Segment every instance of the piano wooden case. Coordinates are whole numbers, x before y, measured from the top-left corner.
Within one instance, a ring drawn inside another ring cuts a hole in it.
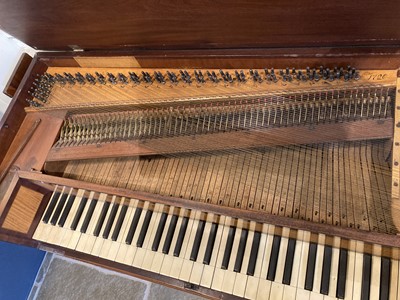
[[[210,298],[289,299],[400,299],[398,282],[400,214],[399,184],[400,138],[400,22],[398,1],[386,1],[384,5],[370,1],[337,1],[329,3],[305,0],[297,2],[241,1],[198,3],[125,2],[117,3],[54,3],[50,1],[33,6],[23,1],[1,1],[0,27],[40,51],[33,59],[0,124],[0,236],[2,240],[37,247]]]

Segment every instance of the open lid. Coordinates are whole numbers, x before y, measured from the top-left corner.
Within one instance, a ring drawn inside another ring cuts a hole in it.
[[[373,0],[295,0],[234,0],[192,1],[117,0],[67,1],[44,0],[40,1],[16,0],[0,0],[0,28],[36,49],[45,50],[62,50],[78,48],[87,50],[100,49],[212,49],[235,48],[365,46],[400,45],[400,0],[379,1]]]

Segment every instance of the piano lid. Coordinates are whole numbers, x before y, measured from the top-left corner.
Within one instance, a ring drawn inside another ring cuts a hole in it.
[[[381,1],[371,0],[337,0],[333,1],[307,0],[286,0],[274,1],[270,0],[168,1],[141,0],[107,1],[96,0],[90,1],[62,1],[46,0],[38,1],[16,0],[0,0],[0,28],[36,49],[47,50],[61,50],[79,48],[87,50],[102,49],[205,49],[293,47],[393,46],[400,46],[400,1],[396,0]]]

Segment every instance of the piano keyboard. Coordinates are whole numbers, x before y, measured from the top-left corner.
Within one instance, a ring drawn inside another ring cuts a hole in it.
[[[380,246],[374,245],[376,252],[364,252],[364,242],[345,241],[338,238],[266,224],[261,224],[210,213],[93,192],[65,187],[56,186],[34,235],[34,239],[164,275],[187,282],[249,299],[326,299],[400,299],[400,292],[398,284],[399,260],[378,255]]]

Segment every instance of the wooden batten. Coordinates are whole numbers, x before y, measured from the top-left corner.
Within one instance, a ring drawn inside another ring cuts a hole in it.
[[[394,112],[394,126],[392,158],[392,217],[395,224],[398,229],[400,229],[400,75],[397,80],[396,91],[396,96]]]
[[[11,166],[14,166],[20,169],[31,170],[41,170],[48,152],[49,151],[58,135],[63,119],[58,117],[54,117],[48,114],[38,113],[35,114],[29,113],[25,118],[21,127],[13,142],[10,146],[0,167],[0,174],[4,175]]]
[[[326,142],[355,141],[362,140],[390,138],[392,134],[393,123],[391,119],[381,120],[375,120],[371,119],[357,122],[320,124],[315,126],[299,126],[227,133],[222,133],[153,139],[142,141],[115,141],[115,142],[56,148],[58,147],[53,147],[48,153],[46,161],[57,161],[74,160],[107,157],[116,157],[137,156],[191,152],[254,148],[259,147],[271,147],[275,146],[311,144]]]

